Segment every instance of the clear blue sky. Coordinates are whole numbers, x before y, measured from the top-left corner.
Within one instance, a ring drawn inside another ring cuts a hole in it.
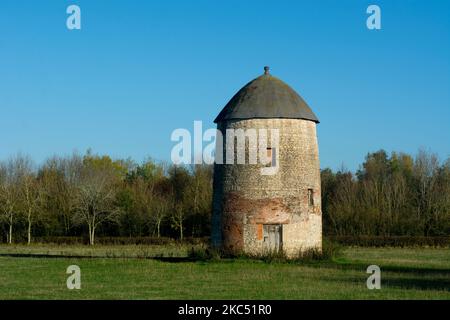
[[[321,167],[337,168],[342,164],[355,171],[367,152],[382,148],[413,153],[421,146],[433,151],[443,159],[450,155],[450,1],[360,1],[356,0],[330,1],[129,1],[0,0],[0,160],[18,152],[29,154],[39,162],[54,154],[70,154],[74,149],[84,153],[90,146],[95,152],[142,160],[147,156],[169,161],[172,145],[170,134],[176,128],[192,128],[194,120],[202,120],[205,126],[213,127],[213,119],[235,92],[246,83],[262,73],[263,65],[270,65],[272,73],[292,86],[307,101],[321,121],[318,127]],[[366,9],[369,4],[378,4],[382,11],[382,31],[371,31],[366,28]],[[80,5],[82,15],[82,30],[69,31],[66,27],[66,7],[71,4]]]

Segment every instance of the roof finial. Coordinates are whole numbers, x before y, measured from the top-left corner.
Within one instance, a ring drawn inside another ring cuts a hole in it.
[[[264,69],[264,74],[267,75],[269,74],[269,68],[270,70],[269,66],[265,66]]]

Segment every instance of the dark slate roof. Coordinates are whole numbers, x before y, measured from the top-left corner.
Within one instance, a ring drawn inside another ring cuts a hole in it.
[[[222,110],[213,122],[217,123],[225,120],[238,119],[269,118],[280,118],[303,119],[310,120],[319,123],[318,119],[304,100],[290,87],[284,82],[268,73],[268,67],[266,67],[263,75],[251,81],[238,91]]]

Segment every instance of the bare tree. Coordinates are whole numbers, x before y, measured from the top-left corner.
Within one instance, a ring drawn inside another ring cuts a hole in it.
[[[160,237],[161,233],[161,225],[164,220],[168,216],[171,204],[169,200],[163,196],[159,196],[155,198],[155,201],[152,207],[152,211],[151,220],[155,227],[155,230],[158,238]]]
[[[183,240],[184,235],[183,233],[185,216],[185,212],[183,208],[182,204],[175,204],[173,207],[173,211],[171,216],[172,222],[172,227],[180,232],[180,240]]]
[[[188,211],[188,203],[193,195],[189,191],[189,187],[191,183],[191,177],[188,170],[186,168],[177,166],[172,166],[169,170],[169,181],[171,186],[173,197],[173,211],[171,215],[172,227],[180,232],[180,239],[183,239],[184,224]]]
[[[18,201],[17,190],[12,182],[11,184],[10,178],[5,168],[1,168],[0,191],[0,207],[2,215],[2,220],[6,222],[8,226],[7,242],[11,244],[13,236],[13,227],[15,215],[15,210]]]
[[[417,220],[422,221],[423,225],[423,231],[425,236],[428,236],[432,226],[433,217],[434,199],[433,191],[436,187],[437,178],[437,174],[439,167],[439,161],[436,155],[427,153],[424,149],[420,149],[415,159],[414,166],[414,172],[417,185],[416,195],[417,207]]]
[[[41,189],[34,170],[34,164],[29,156],[22,156],[20,154],[14,158],[12,163],[9,167],[10,173],[12,174],[15,187],[15,192],[17,197],[18,211],[25,217],[27,225],[27,236],[28,244],[31,244],[31,232],[34,221],[38,219],[38,217],[41,212],[39,209],[41,201]]]
[[[24,168],[26,170],[21,178],[20,191],[20,195],[22,200],[23,206],[23,212],[26,218],[27,224],[27,241],[29,245],[31,242],[32,229],[32,225],[39,217],[40,212],[40,207],[42,200],[42,196],[41,187],[34,173],[27,170],[31,168]]]
[[[2,215],[2,220],[5,221],[8,226],[8,231],[7,242],[11,244],[13,240],[13,228],[19,204],[20,196],[19,183],[19,179],[21,168],[21,156],[20,156],[10,158],[6,163],[0,163],[0,207]]]
[[[95,232],[98,226],[107,221],[115,221],[117,217],[119,210],[115,203],[116,199],[116,177],[112,171],[105,167],[96,167],[88,165],[83,168],[80,183],[75,194],[76,204],[76,213],[74,217],[75,222],[88,225],[89,234],[89,241],[92,246],[95,242]]]

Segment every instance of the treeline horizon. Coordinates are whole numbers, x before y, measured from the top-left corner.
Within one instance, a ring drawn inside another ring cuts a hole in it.
[[[182,239],[189,237],[208,237],[210,233],[213,169],[213,165],[178,166],[148,159],[139,164],[130,159],[113,159],[107,155],[94,154],[89,150],[83,155],[76,153],[64,157],[54,156],[37,166],[30,156],[18,154],[0,162],[0,241],[9,243],[26,241],[31,244],[33,238],[58,237],[89,237],[89,243],[94,244],[96,235],[107,237],[168,237]],[[325,236],[446,236],[450,235],[450,157],[441,163],[435,154],[420,149],[414,157],[405,153],[393,152],[389,155],[383,149],[368,154],[356,173],[343,168],[335,171],[327,168],[321,170],[322,192],[323,230]]]

